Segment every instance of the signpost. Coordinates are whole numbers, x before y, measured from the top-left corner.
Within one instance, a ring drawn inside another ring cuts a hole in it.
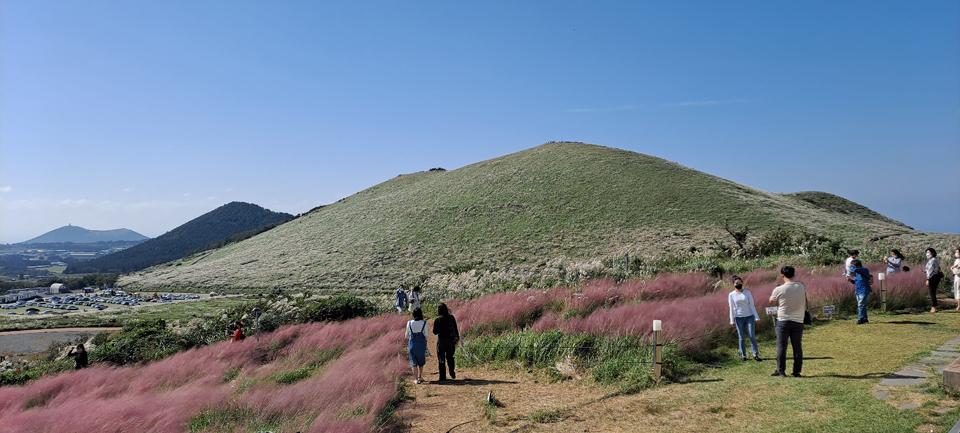
[[[827,306],[823,306],[822,308],[823,314],[829,317],[830,319],[835,313],[835,307],[831,305]]]
[[[766,307],[766,314],[772,317],[772,318],[774,326],[775,328],[776,326],[778,307]]]
[[[885,288],[884,284],[885,278],[885,273],[881,271],[877,275],[880,284],[880,288],[881,306],[883,312],[887,311],[886,303]]]
[[[656,383],[659,383],[661,377],[662,363],[662,324],[661,320],[653,320],[653,326],[655,347],[654,366],[653,376]]]
[[[259,319],[262,313],[262,310],[258,307],[256,307],[252,309],[251,314],[254,316],[255,320],[255,326],[256,338],[258,342],[259,340]]]

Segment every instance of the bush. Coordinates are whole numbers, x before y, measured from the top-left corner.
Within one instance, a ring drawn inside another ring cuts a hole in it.
[[[341,293],[331,297],[317,300],[303,308],[300,313],[301,315],[300,320],[303,322],[318,321],[343,321],[359,317],[366,317],[374,315],[377,311],[377,307],[373,304],[350,293]]]
[[[167,327],[165,321],[161,319],[135,321],[124,325],[120,333],[103,344],[95,348],[91,353],[91,359],[95,362],[103,362],[115,365],[121,365],[158,360],[195,346],[186,337],[177,334]]]

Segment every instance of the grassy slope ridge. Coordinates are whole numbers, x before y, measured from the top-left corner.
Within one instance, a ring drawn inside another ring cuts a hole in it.
[[[129,287],[233,288],[382,289],[431,273],[535,266],[556,258],[591,259],[613,254],[659,254],[666,250],[707,246],[713,238],[725,238],[724,221],[736,226],[748,225],[753,232],[784,226],[804,229],[861,243],[874,236],[923,235],[917,231],[875,213],[838,211],[838,206],[860,207],[848,201],[832,201],[825,207],[807,198],[809,194],[775,194],[747,187],[658,158],[629,151],[579,143],[551,143],[450,171],[431,171],[399,176],[308,214],[248,240],[123,277],[119,283]]]

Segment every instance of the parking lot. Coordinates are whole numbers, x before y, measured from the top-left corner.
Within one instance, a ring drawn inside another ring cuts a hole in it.
[[[152,292],[148,293],[128,293],[121,291],[107,290],[99,293],[50,295],[39,298],[18,301],[10,304],[3,304],[0,308],[7,316],[24,316],[50,314],[65,314],[107,310],[111,308],[135,308],[144,306],[202,299],[201,295]]]

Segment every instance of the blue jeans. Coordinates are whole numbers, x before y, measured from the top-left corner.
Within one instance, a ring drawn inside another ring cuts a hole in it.
[[[755,316],[752,315],[744,317],[735,317],[735,323],[738,334],[739,348],[741,357],[746,357],[746,350],[745,341],[748,336],[750,339],[754,356],[758,356],[758,347],[755,335]]]
[[[867,320],[867,302],[870,292],[867,292],[863,294],[856,294],[857,301],[858,311],[858,318],[861,320]]]

